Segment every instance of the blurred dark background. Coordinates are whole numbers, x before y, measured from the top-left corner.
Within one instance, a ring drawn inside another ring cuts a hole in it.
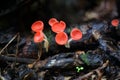
[[[45,24],[45,28],[49,28],[48,21],[50,18],[54,17],[58,19],[59,20],[64,20],[67,24],[69,26],[73,24],[79,24],[85,22],[87,22],[93,20],[110,20],[114,18],[119,18],[120,14],[120,0],[2,0],[0,3],[0,30],[3,29],[9,29],[7,28],[12,27],[16,28],[17,31],[31,31],[31,25],[34,21],[38,20],[42,20],[44,23]]]

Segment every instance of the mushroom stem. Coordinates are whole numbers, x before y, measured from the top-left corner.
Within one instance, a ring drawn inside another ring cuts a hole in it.
[[[49,43],[46,35],[43,33],[44,35],[44,39],[45,43],[44,41],[44,47],[46,50],[47,53],[48,51]]]
[[[70,48],[70,43],[72,40],[72,38],[70,38],[65,45],[66,48]]]

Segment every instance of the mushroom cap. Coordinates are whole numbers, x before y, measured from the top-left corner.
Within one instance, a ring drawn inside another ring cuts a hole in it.
[[[34,42],[37,43],[42,42],[44,38],[43,32],[41,31],[36,33],[35,32],[34,38]]]
[[[58,22],[56,18],[51,18],[48,22],[50,26],[52,26],[57,22]]]
[[[119,24],[119,20],[117,19],[113,19],[111,22],[112,26],[113,26],[117,27]]]
[[[61,22],[56,22],[51,28],[53,32],[57,33],[62,32],[64,31],[66,27],[66,23],[63,21],[59,21]]]
[[[32,24],[31,28],[34,32],[38,32],[42,31],[44,27],[44,23],[41,21],[36,21]]]
[[[80,29],[76,28],[73,28],[70,34],[70,35],[73,41],[74,40],[78,40],[82,38],[82,31],[81,33]]]
[[[68,39],[68,37],[66,33],[64,32],[59,32],[61,33],[57,33],[55,37],[55,40],[58,45],[65,45],[67,43]]]

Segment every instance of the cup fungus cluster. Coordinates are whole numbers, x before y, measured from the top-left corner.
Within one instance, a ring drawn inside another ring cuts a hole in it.
[[[70,37],[72,38],[68,39],[68,37],[67,33],[64,32],[64,31],[66,27],[66,23],[65,22],[61,20],[62,21],[59,21],[55,18],[51,18],[48,22],[48,23],[51,27],[51,29],[55,34],[56,32],[55,40],[58,45],[66,45],[64,46],[68,48],[71,46],[69,45],[72,40],[80,40],[82,37],[82,32],[79,30],[81,29],[75,28],[74,27],[70,33]],[[44,27],[44,23],[41,21],[37,21],[33,23],[31,27],[31,29],[35,32],[36,32],[34,36],[34,41],[35,43],[39,43],[43,41],[45,41],[45,44],[47,44],[47,46],[44,45],[47,50],[48,50],[48,42],[47,38],[43,32]]]
[[[74,27],[70,33],[71,38],[68,40],[68,36],[64,31],[66,27],[66,23],[63,21],[58,21],[57,19],[53,18],[52,17],[49,21],[49,25],[50,25],[53,32],[57,33],[55,37],[55,40],[58,45],[66,45],[64,46],[68,48],[71,46],[69,45],[72,40],[80,40],[82,37],[82,32],[79,30],[81,29],[75,28]]]
[[[66,23],[63,21],[59,21],[56,19],[55,18],[51,18],[48,23],[49,23],[50,27],[51,25],[51,30],[56,33],[57,33],[55,37],[55,40],[58,45],[65,45],[66,44],[68,40],[68,36],[67,35],[64,31],[66,27]]]
[[[46,49],[47,52],[48,50],[49,43],[46,36],[43,31],[44,27],[44,23],[41,21],[35,21],[32,25],[31,27],[32,31],[36,32],[34,35],[34,42],[37,43],[41,43],[42,41],[46,41],[44,42],[44,46]]]

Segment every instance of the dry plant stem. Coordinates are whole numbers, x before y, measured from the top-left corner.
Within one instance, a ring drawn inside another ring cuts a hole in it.
[[[4,46],[0,52],[0,56],[1,54],[4,50],[5,49],[6,49],[11,42],[18,36],[18,32],[8,43]]]
[[[18,49],[18,45],[20,38],[19,32],[17,38],[16,50],[16,54],[15,55],[17,60]],[[16,61],[15,59],[15,63],[16,65]]]
[[[106,68],[109,62],[108,59],[102,66],[97,68],[98,69],[93,70],[90,72],[84,75],[79,77],[79,78],[73,80],[82,80],[86,79],[93,74],[95,73],[93,72],[97,72],[98,73],[98,77],[102,77],[101,76],[101,73],[100,75],[98,71],[105,68],[105,66]],[[99,80],[100,78],[97,79]]]

